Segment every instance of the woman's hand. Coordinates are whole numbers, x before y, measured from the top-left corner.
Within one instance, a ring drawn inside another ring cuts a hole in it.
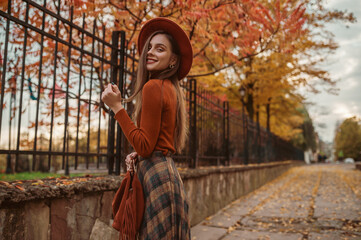
[[[127,169],[127,171],[131,171],[129,172],[134,173],[134,166],[137,160],[138,156],[137,152],[133,152],[133,153],[128,154],[125,160],[126,165]]]
[[[123,108],[121,100],[122,101],[121,93],[116,85],[108,84],[108,85],[102,93],[102,94],[101,98],[104,103],[111,108],[111,109],[115,114],[121,110]]]

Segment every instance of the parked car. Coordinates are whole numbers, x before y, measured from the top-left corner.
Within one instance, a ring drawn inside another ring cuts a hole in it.
[[[353,158],[346,158],[344,161],[344,163],[354,163],[355,162]]]

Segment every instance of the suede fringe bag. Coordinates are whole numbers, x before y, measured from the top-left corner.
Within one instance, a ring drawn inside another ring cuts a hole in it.
[[[131,165],[133,166],[133,170],[135,170],[135,164],[134,159],[130,165],[127,164],[127,172],[124,179],[122,181],[121,185],[113,199],[112,206],[114,221],[112,225],[115,229],[119,231],[119,240],[135,240],[137,236],[141,226],[143,218],[145,207],[145,202],[143,190],[142,186],[138,178],[136,173],[129,171]],[[162,81],[161,96],[162,101],[161,104],[163,109],[163,88],[164,80]]]
[[[132,174],[128,170],[125,177],[122,181],[121,185],[113,199],[112,206],[114,221],[112,225],[115,229],[119,231],[119,239],[125,240],[131,240],[135,239],[142,223],[145,205],[144,200],[144,196],[142,186],[136,174]]]

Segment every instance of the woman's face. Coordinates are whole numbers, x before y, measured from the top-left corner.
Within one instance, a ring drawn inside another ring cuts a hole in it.
[[[163,34],[157,34],[150,41],[146,59],[146,67],[148,71],[152,73],[152,72],[161,71],[169,67],[169,65],[174,64],[175,64],[176,60],[176,59],[173,53],[172,54],[172,49],[171,44],[167,37]]]

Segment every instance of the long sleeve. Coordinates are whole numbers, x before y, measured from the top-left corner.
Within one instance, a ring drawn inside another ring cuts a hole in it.
[[[162,103],[161,84],[157,81],[148,81],[144,86],[142,92],[142,102],[141,117],[140,126],[136,127],[134,123],[130,118],[124,109],[120,110],[115,116],[115,118],[120,125],[127,139],[131,143],[135,150],[139,155],[143,157],[147,157],[151,155],[155,148],[159,136],[161,125]]]

